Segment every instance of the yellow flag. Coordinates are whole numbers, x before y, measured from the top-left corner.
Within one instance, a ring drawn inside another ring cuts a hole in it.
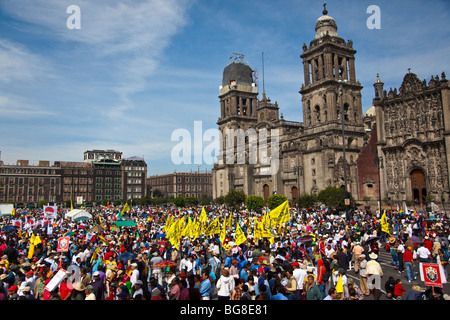
[[[239,245],[247,240],[247,238],[244,233],[240,227],[238,223],[236,225],[235,240],[235,244],[239,246]]]
[[[383,214],[380,221],[381,227],[381,231],[386,233],[390,235],[389,228],[389,223],[387,222],[386,211],[384,210]]]
[[[183,215],[183,217],[177,220],[170,229],[166,236],[166,237],[172,245],[176,247],[177,250],[179,250],[179,242],[182,236],[183,231],[185,227],[185,218]]]
[[[272,226],[275,226],[282,223],[290,220],[290,217],[288,200],[287,200],[281,204],[277,207],[273,209],[269,212],[269,217]]]
[[[254,221],[254,241],[259,240],[257,239],[262,238],[261,233],[262,226],[261,224],[256,217],[253,217]]]
[[[35,237],[33,233],[32,236],[30,238],[30,244],[28,254],[28,259],[31,259],[33,257],[34,253],[34,248],[35,244],[34,246]]]
[[[205,236],[210,236],[215,234],[219,234],[220,232],[220,226],[219,217],[216,217],[209,225],[206,230],[205,232]]]
[[[269,227],[270,223],[268,217],[268,213],[264,213],[261,220],[261,223],[264,228]]]
[[[104,229],[104,228],[100,215],[99,217],[99,221],[102,228]]]
[[[72,199],[71,200],[71,210],[73,210],[73,206]]]
[[[259,227],[258,228],[258,230],[255,229],[255,238],[258,234],[259,237],[257,238],[269,238],[269,240],[272,244],[274,241],[274,236],[269,229],[264,226],[262,222],[260,223],[255,216],[255,226]]]
[[[100,240],[108,246],[111,244],[102,236],[100,235],[98,236]]]
[[[185,228],[183,229],[182,236],[184,237],[189,236],[191,231],[193,222],[192,221],[190,217],[188,217],[188,223],[187,223]]]
[[[36,235],[33,242],[34,246],[36,246],[41,243],[41,239],[40,239],[39,235]]]
[[[97,256],[100,251],[99,247],[97,247],[91,257],[90,262],[91,264],[93,260],[97,259]]]
[[[221,233],[220,231],[220,236],[219,238],[222,244],[223,245],[224,245],[224,241],[226,237],[226,230],[227,226],[226,222],[226,218],[225,218],[222,228]]]
[[[164,228],[163,227],[164,232],[166,232],[167,233],[170,228],[172,223],[173,223],[173,216],[171,215],[170,214],[166,221]]]
[[[124,208],[123,206],[122,212],[126,212],[130,211],[130,207],[129,207],[128,203],[125,203]]]
[[[337,293],[343,293],[344,291],[342,279],[342,275],[340,275],[335,288]]]
[[[207,214],[203,206],[202,209],[199,219],[199,222],[202,223],[206,223],[208,220]]]
[[[230,209],[230,214],[228,218],[227,225],[228,228],[232,229],[232,225],[233,215],[232,211]]]

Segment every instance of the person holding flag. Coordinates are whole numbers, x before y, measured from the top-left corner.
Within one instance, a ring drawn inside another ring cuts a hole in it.
[[[125,204],[122,210],[120,211],[119,211],[114,220],[116,221],[121,220],[122,220],[122,218],[123,214],[129,211],[130,211],[130,207],[129,207],[128,203],[125,203]]]
[[[386,234],[390,235],[389,226],[389,224],[387,220],[386,211],[384,210],[383,214],[380,220],[381,230],[380,240],[383,242],[385,242],[386,236]]]

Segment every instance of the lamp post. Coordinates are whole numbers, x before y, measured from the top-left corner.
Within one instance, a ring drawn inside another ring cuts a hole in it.
[[[299,202],[300,196],[300,176],[303,175],[303,170],[302,166],[294,166],[293,168],[297,175],[297,188],[298,188],[297,203],[298,209],[300,206]]]
[[[345,137],[345,119],[344,112],[343,91],[343,83],[346,83],[346,80],[342,80],[342,75],[338,82],[340,83],[339,87],[339,91],[341,103],[341,115],[342,131],[342,135],[343,147],[342,145],[343,151],[343,160],[344,180],[344,184],[345,196],[346,200],[348,198],[347,177],[346,158]]]
[[[377,169],[378,167],[378,204],[380,215],[381,213],[381,186],[380,169],[384,169],[383,159],[382,157],[376,156],[375,155],[374,164]]]

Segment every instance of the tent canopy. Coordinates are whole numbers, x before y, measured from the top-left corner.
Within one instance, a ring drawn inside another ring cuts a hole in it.
[[[76,220],[91,219],[92,217],[92,215],[86,211],[84,210],[78,209],[74,209],[65,214],[65,218],[68,219]]]
[[[116,221],[113,223],[117,226],[124,227],[136,226],[136,223],[134,221],[130,220],[118,220],[120,221]]]
[[[0,216],[5,216],[10,215],[14,208],[14,204],[2,204],[4,203],[0,204]]]

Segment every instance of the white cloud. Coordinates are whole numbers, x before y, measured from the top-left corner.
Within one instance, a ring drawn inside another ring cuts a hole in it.
[[[20,44],[4,39],[0,39],[0,82],[9,83],[16,81],[32,81],[39,77],[45,76],[49,77],[49,67],[45,60],[39,56],[28,51],[26,47]]]
[[[26,99],[20,97],[14,96],[4,96],[0,95],[0,113],[3,119],[32,119],[42,117],[48,117],[56,115],[54,112],[43,106],[36,105],[26,101]]]
[[[5,11],[15,18],[29,23],[34,27],[26,26],[27,31],[39,34],[47,34],[52,38],[66,43],[66,54],[73,54],[72,60],[84,56],[106,61],[111,64],[105,76],[111,79],[110,87],[119,99],[118,104],[103,111],[103,115],[114,118],[120,117],[134,107],[132,99],[133,94],[143,91],[147,85],[147,78],[155,72],[164,51],[170,43],[172,37],[186,22],[186,13],[190,5],[191,0],[111,1],[92,1],[82,0],[75,3],[80,7],[81,29],[73,30],[67,28],[66,21],[70,15],[66,11],[67,7],[73,4],[73,1],[50,0],[36,1],[17,0],[13,2],[6,2],[1,5]],[[20,61],[16,64],[21,65]]]

